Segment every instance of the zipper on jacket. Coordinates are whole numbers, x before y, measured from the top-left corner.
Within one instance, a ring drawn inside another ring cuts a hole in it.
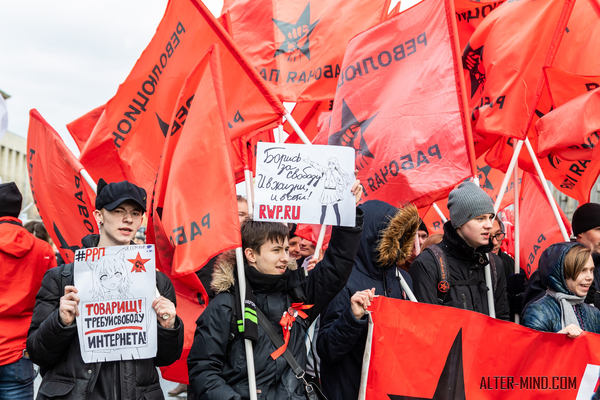
[[[117,388],[115,383],[117,382],[117,365],[116,361],[113,365],[113,385],[112,383],[113,391],[113,399],[116,400],[117,400]],[[120,378],[119,380],[119,387],[120,385]]]
[[[464,293],[462,295],[463,303],[463,307],[466,311],[468,308],[467,309],[466,297]]]

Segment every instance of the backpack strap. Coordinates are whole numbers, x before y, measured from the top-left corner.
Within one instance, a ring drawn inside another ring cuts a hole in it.
[[[494,294],[496,292],[498,280],[496,262],[495,258],[493,253],[488,253],[488,256],[490,264],[492,276],[492,282]]]
[[[64,295],[64,291],[65,287],[73,282],[72,274],[73,270],[73,263],[68,263],[67,265],[66,263],[61,274],[61,286],[62,290],[61,292],[61,296]]]
[[[427,250],[433,255],[437,265],[439,274],[438,273],[439,281],[437,287],[438,302],[441,306],[443,304],[448,293],[450,289],[450,279],[447,262],[444,253],[439,244],[435,244],[424,249]]]

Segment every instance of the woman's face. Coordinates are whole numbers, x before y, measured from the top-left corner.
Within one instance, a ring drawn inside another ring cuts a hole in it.
[[[122,277],[122,273],[116,270],[113,272],[107,271],[100,276],[100,281],[103,287],[107,290],[116,290],[119,286],[121,282]]]
[[[575,279],[565,279],[568,289],[575,294],[580,297],[584,297],[586,296],[593,281],[593,277],[594,265],[591,255],[583,269]]]

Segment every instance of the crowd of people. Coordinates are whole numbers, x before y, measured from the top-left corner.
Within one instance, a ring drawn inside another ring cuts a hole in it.
[[[507,320],[519,315],[524,326],[541,331],[563,333],[574,339],[584,331],[600,333],[600,281],[595,267],[600,260],[600,204],[582,204],[573,215],[574,241],[554,244],[543,252],[537,269],[528,280],[523,272],[515,273],[513,258],[500,249],[506,234],[503,222],[495,213],[491,198],[473,182],[463,182],[450,193],[448,200],[449,219],[444,225],[444,233],[430,236],[414,205],[397,207],[378,200],[361,201],[362,186],[356,180],[351,189],[357,202],[355,227],[333,226],[326,251],[315,252],[315,243],[297,235],[297,225],[256,221],[249,216],[247,201],[238,195],[238,213],[240,222],[246,291],[242,299],[234,251],[225,252],[211,260],[197,273],[209,296],[209,302],[198,318],[193,343],[188,358],[189,386],[181,385],[169,393],[174,396],[186,391],[189,399],[249,399],[249,384],[245,349],[251,342],[258,399],[306,399],[308,392],[331,399],[358,399],[368,324],[367,312],[375,296],[383,296],[459,308]],[[41,222],[22,224],[18,218],[23,201],[15,183],[0,184],[0,282],[4,290],[0,298],[0,399],[33,399],[34,364],[38,365],[43,379],[38,391],[37,399],[116,399],[163,398],[157,367],[168,366],[181,357],[184,340],[184,325],[177,313],[175,289],[166,274],[156,271],[157,296],[151,306],[156,311],[157,353],[155,358],[88,363],[82,361],[76,323],[80,298],[73,280],[73,264],[58,263]],[[107,183],[99,180],[94,215],[100,234],[86,236],[82,241],[85,247],[125,246],[144,240],[140,227],[148,203],[145,190],[129,182]],[[491,288],[486,282],[484,270],[488,265],[491,272]],[[487,297],[491,290],[493,307]]]

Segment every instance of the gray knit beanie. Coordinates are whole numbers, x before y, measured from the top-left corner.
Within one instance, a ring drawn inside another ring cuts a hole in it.
[[[463,182],[455,189],[450,192],[448,199],[448,207],[450,215],[450,219],[453,227],[456,228],[476,217],[480,215],[489,213],[494,214],[494,206],[490,197],[477,185],[472,182]]]

